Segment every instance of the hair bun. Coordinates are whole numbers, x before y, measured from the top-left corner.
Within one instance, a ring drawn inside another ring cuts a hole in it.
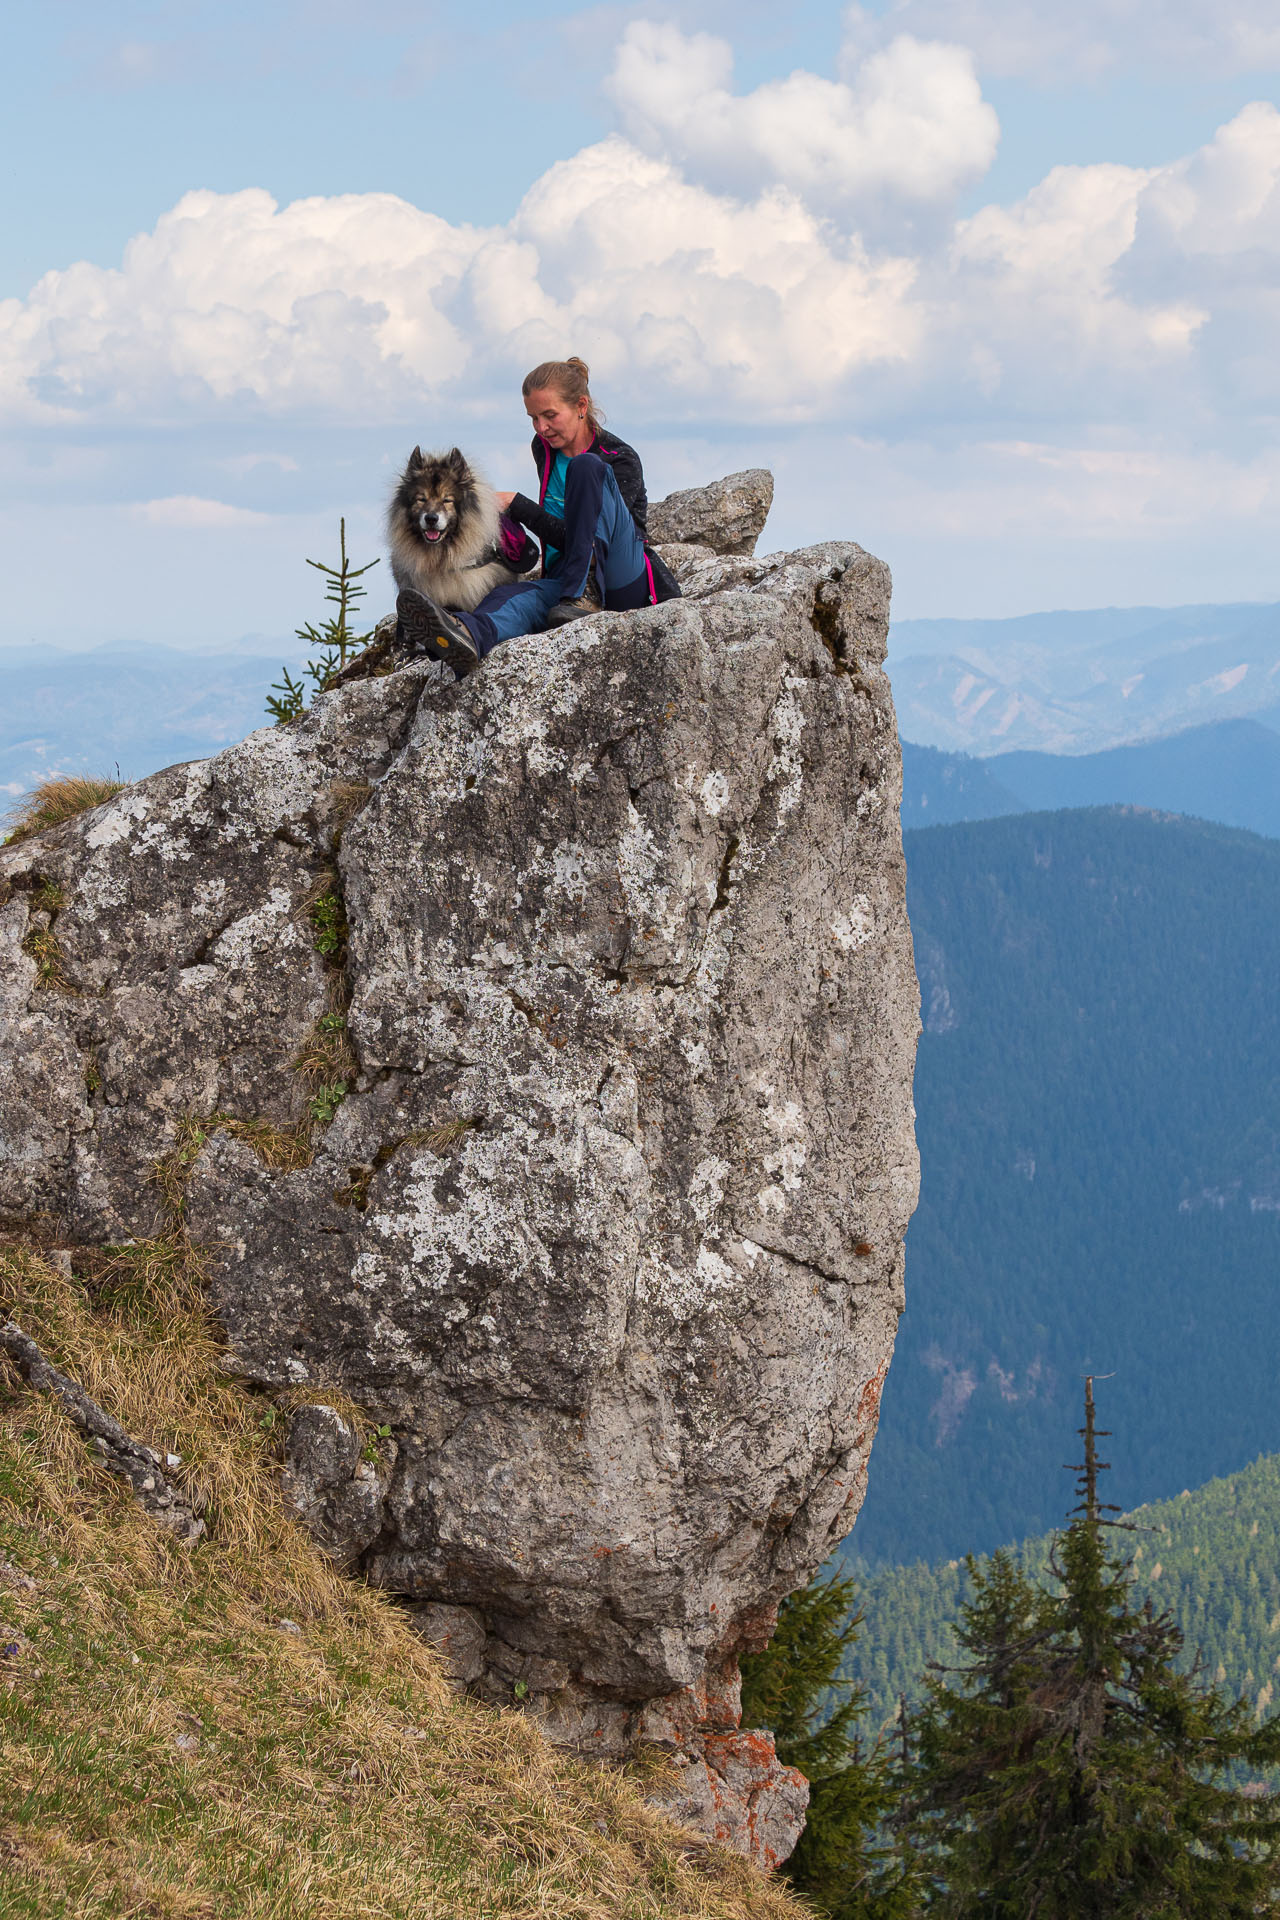
[[[584,383],[589,381],[589,369],[586,363],[579,356],[569,356],[566,362],[567,365],[574,368],[580,372]]]

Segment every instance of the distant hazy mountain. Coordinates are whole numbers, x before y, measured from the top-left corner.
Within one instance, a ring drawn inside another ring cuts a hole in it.
[[[901,814],[903,829],[992,818],[1031,810],[1024,799],[1010,790],[993,771],[995,763],[966,754],[948,752],[902,740],[903,790]]]
[[[904,784],[902,819],[905,828],[997,817],[1019,811],[1124,804],[1187,814],[1280,837],[1280,733],[1253,720],[1233,720],[1191,728],[1161,740],[1081,755],[1014,752],[980,759],[903,742]]]
[[[1044,614],[998,621],[958,620],[905,621],[891,629],[889,664],[902,735],[920,744],[987,755],[1015,748],[1077,754],[1128,741],[1151,739],[1203,721],[1280,713],[1280,605],[1243,605]]]
[[[19,793],[58,772],[111,773],[118,763],[124,778],[137,778],[175,762],[207,756],[268,721],[263,706],[272,682],[279,678],[278,658],[296,659],[297,643],[289,642],[274,659],[262,653],[197,654],[156,647],[75,653],[33,649],[0,653],[0,792]]]
[[[885,1393],[866,1504],[855,1534],[858,1553],[879,1560],[932,1559],[991,1547],[1053,1523],[1061,1512],[1064,1438],[1077,1423],[1081,1373],[1109,1373],[1106,1423],[1124,1437],[1125,1476],[1114,1497],[1130,1503],[1191,1487],[1280,1445],[1280,995],[1280,842],[1176,817],[1093,810],[1015,816],[907,834],[908,894],[925,1020],[915,1083],[923,1192],[906,1244],[907,1307]]]

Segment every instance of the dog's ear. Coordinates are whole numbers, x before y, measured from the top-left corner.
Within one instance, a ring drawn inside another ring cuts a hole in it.
[[[445,464],[458,478],[466,478],[469,473],[469,465],[465,457],[459,448],[455,446],[450,451],[446,457]]]
[[[425,464],[420,446],[415,445],[408,462],[408,471],[417,472],[423,470]]]

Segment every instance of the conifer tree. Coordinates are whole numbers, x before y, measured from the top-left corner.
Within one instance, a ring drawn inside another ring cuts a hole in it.
[[[1101,1502],[1092,1380],[1087,1382],[1079,1501],[1051,1564],[1060,1591],[1048,1593],[1032,1585],[1005,1553],[994,1556],[985,1575],[971,1562],[975,1593],[957,1634],[968,1661],[948,1678],[936,1671],[916,1727],[913,1778],[900,1821],[932,1868],[926,1910],[960,1920],[1240,1920],[1274,1910],[1280,1881],[1280,1821],[1266,1796],[1243,1793],[1237,1775],[1280,1763],[1280,1720],[1257,1724],[1247,1702],[1225,1702],[1198,1672],[1177,1669],[1183,1638],[1167,1616],[1133,1604],[1131,1567],[1107,1545],[1115,1509]]]
[[[311,622],[296,630],[297,637],[316,650],[304,664],[303,673],[313,682],[316,693],[327,690],[336,676],[354,655],[367,645],[373,634],[353,632],[349,619],[356,603],[365,596],[366,588],[356,582],[380,562],[376,559],[356,569],[349,564],[345,542],[345,518],[340,518],[340,563],[337,568],[309,559],[305,562],[326,577],[325,597],[337,610],[318,627]],[[274,691],[267,698],[266,707],[278,726],[297,718],[307,708],[306,684],[283,666],[281,682],[272,683]]]
[[[810,1782],[810,1801],[804,1833],[783,1872],[829,1920],[907,1920],[917,1910],[904,1848],[885,1831],[886,1818],[899,1799],[896,1758],[881,1744],[865,1748],[856,1729],[865,1712],[861,1691],[839,1676],[858,1626],[851,1579],[823,1578],[781,1603],[776,1632],[765,1652],[743,1659],[743,1724],[770,1728],[780,1760],[799,1769]]]

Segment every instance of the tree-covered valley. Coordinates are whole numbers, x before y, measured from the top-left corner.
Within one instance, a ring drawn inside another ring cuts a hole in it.
[[[1273,1711],[1280,1684],[1280,1452],[1259,1458],[1243,1470],[1138,1509],[1127,1516],[1137,1530],[1114,1536],[1115,1550],[1133,1563],[1135,1593],[1171,1615],[1185,1638],[1188,1664],[1200,1655],[1206,1677],[1229,1698],[1246,1697],[1260,1714]],[[892,1723],[904,1692],[909,1704],[919,1698],[929,1662],[948,1665],[956,1659],[954,1626],[973,1587],[964,1560],[863,1569],[851,1552],[840,1568],[856,1576],[856,1608],[864,1616],[845,1670],[866,1692],[869,1729]],[[1049,1579],[1049,1553],[1058,1534],[1055,1530],[1020,1542],[1014,1558],[1034,1579]],[[1109,1457],[1121,1467],[1126,1449],[1124,1435],[1117,1433],[1106,1443]],[[1061,1508],[1068,1504],[1070,1479],[1060,1472],[1055,1489]],[[1074,1444],[1064,1428],[1060,1448],[1065,1458]],[[1099,1385],[1109,1401],[1117,1382]]]
[[[1119,1435],[1114,1497],[1129,1507],[1235,1471],[1277,1444],[1274,1382],[1280,1350],[1280,1012],[1274,987],[1280,920],[1280,843],[1185,818],[1101,808],[1004,818],[908,833],[909,899],[925,1018],[915,1083],[923,1190],[907,1243],[907,1307],[886,1389],[867,1502],[853,1538],[864,1563],[946,1559],[1033,1534],[1059,1518],[1064,1437],[1074,1428],[1081,1373],[1108,1374],[1108,1419]]]

